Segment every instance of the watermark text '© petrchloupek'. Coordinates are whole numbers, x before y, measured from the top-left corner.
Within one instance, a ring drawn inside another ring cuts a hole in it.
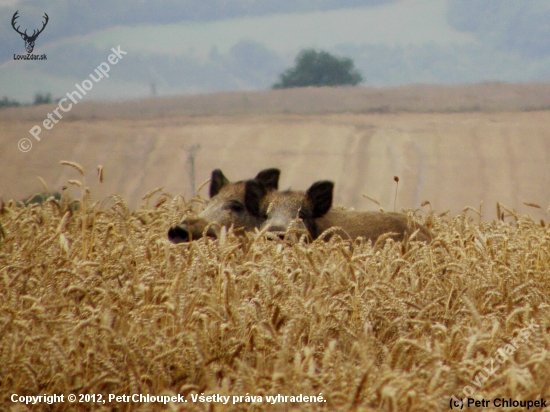
[[[57,108],[47,115],[42,124],[45,129],[50,130],[54,127],[63,116],[58,112],[61,111],[67,113],[72,109],[73,105],[78,103],[93,87],[95,83],[99,82],[104,77],[108,78],[111,66],[106,62],[102,62],[89,76],[91,80],[86,79],[79,84],[75,84],[76,90],[65,94],[66,96],[59,100]],[[112,65],[114,65],[128,53],[121,50],[119,45],[116,49],[112,47],[111,51],[114,52],[108,56],[107,61]],[[32,136],[38,141],[41,140],[39,136],[43,129],[38,125],[34,125],[29,131]]]

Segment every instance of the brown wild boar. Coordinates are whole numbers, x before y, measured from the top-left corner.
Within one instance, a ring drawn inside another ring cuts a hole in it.
[[[261,171],[254,179],[231,183],[223,174],[221,170],[217,169],[212,172],[209,192],[210,198],[204,210],[195,217],[187,217],[179,225],[169,228],[168,237],[171,242],[176,243],[187,242],[191,240],[201,238],[205,230],[207,236],[217,238],[221,227],[233,227],[236,232],[250,231],[260,227],[264,219],[259,210],[259,200],[269,192],[277,190],[280,170],[272,168]]]
[[[415,223],[410,228],[407,216],[401,213],[361,211],[331,208],[333,197],[333,182],[327,181],[317,181],[306,192],[298,191],[269,192],[260,201],[260,213],[266,215],[266,219],[262,225],[262,229],[267,227],[270,232],[285,232],[290,228],[298,230],[306,229],[312,239],[315,239],[328,229],[335,227],[341,228],[331,234],[336,234],[345,239],[355,239],[362,237],[374,243],[382,234],[393,233],[390,237],[397,241],[403,240],[405,236],[409,236],[418,229],[416,240],[427,242],[431,241],[430,232],[422,225]],[[325,237],[326,241],[330,236]]]

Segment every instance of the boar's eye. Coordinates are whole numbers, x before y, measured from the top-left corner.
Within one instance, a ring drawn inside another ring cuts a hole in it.
[[[227,208],[233,212],[238,213],[240,213],[244,211],[244,205],[240,202],[235,200],[231,200],[233,201],[230,201],[227,207]]]

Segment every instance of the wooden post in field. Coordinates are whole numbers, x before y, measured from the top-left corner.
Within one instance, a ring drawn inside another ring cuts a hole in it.
[[[192,194],[193,198],[196,195],[195,190],[195,158],[196,154],[201,147],[199,143],[194,145],[185,147],[185,149],[184,149],[188,154],[188,158],[190,169],[189,168],[189,173],[191,185]]]

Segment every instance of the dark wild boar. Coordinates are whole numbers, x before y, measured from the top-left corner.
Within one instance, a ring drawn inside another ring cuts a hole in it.
[[[217,169],[212,172],[209,192],[210,198],[204,210],[196,216],[185,218],[179,225],[169,228],[168,237],[171,242],[176,243],[188,242],[202,237],[206,229],[206,236],[217,238],[222,227],[233,227],[236,232],[250,231],[260,227],[264,219],[264,215],[260,214],[258,202],[270,192],[277,190],[280,170],[272,168],[261,171],[254,179],[231,183],[223,174],[221,170]]]
[[[267,227],[269,232],[286,232],[289,228],[297,231],[306,230],[311,238],[315,239],[326,230],[335,227],[341,228],[325,237],[325,241],[335,233],[342,238],[352,240],[362,237],[374,243],[381,235],[392,233],[390,237],[397,241],[402,241],[405,237],[408,237],[418,229],[415,239],[426,242],[431,242],[430,232],[423,226],[414,222],[410,226],[406,215],[400,213],[384,212],[358,211],[332,208],[334,182],[326,181],[317,181],[306,192],[298,191],[269,192],[260,201],[260,213],[266,215],[266,219],[262,225],[262,229]]]

